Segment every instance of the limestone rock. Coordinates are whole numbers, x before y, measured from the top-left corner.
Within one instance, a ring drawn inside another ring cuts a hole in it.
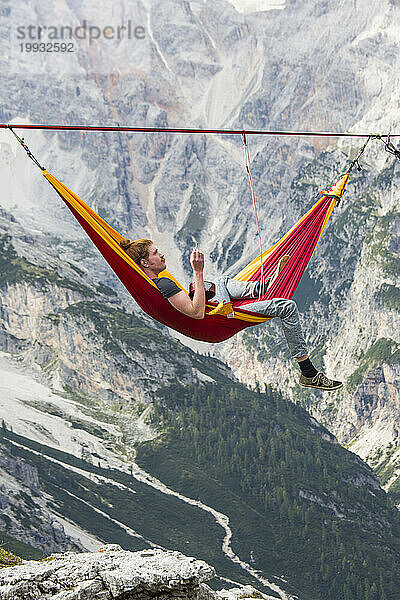
[[[238,588],[233,588],[228,590],[224,589],[217,591],[216,593],[218,600],[276,600],[276,597],[264,594],[254,588],[250,585],[248,585]]]
[[[155,597],[159,600],[211,600],[217,597],[204,583],[215,575],[215,569],[202,561],[182,555],[178,552],[155,549],[148,549],[137,552],[124,551],[120,546],[113,544],[101,547],[99,552],[54,554],[43,561],[26,561],[22,565],[0,569],[0,600],[108,600],[146,600]]]

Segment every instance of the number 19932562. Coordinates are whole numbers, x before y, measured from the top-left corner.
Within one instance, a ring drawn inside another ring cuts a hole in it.
[[[74,43],[72,42],[67,43],[51,42],[43,42],[33,43],[28,42],[24,43],[19,43],[21,53],[22,52],[59,52],[74,52]]]

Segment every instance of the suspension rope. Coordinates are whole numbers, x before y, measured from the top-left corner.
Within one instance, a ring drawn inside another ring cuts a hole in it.
[[[371,139],[378,139],[384,143],[387,152],[400,159],[400,152],[389,139],[400,136],[400,134],[387,134],[385,142],[382,135],[377,134],[334,132],[312,132],[278,131],[234,130],[171,128],[140,128],[119,126],[115,127],[53,125],[11,124],[0,124],[0,128],[8,128],[25,150],[28,156],[42,171],[47,170],[39,162],[30,150],[23,138],[16,134],[13,128],[28,129],[99,131],[120,131],[148,133],[187,133],[194,134],[198,133],[227,134],[241,134],[243,143],[246,167],[250,188],[259,240],[260,254],[260,265],[261,271],[259,291],[259,300],[263,292],[264,272],[262,242],[262,237],[259,223],[254,182],[251,169],[251,160],[246,135],[298,136],[341,137],[367,137],[366,141],[349,166],[348,173],[356,166],[360,172],[361,168],[359,160]],[[339,203],[341,198],[332,195]],[[330,195],[324,191],[319,194]]]
[[[245,159],[245,164],[249,182],[251,193],[256,223],[258,233],[260,252],[260,264],[261,270],[259,290],[259,301],[263,295],[264,279],[264,270],[263,257],[262,240],[262,236],[260,228],[259,223],[256,198],[254,182],[252,174],[251,165],[251,161],[250,154],[246,138],[246,132],[244,129],[242,132],[242,137]]]
[[[376,138],[380,138],[380,136],[376,134],[369,134],[368,138],[361,148],[356,156],[350,164],[348,168],[345,173],[350,174],[355,165],[358,171],[362,170],[361,166],[359,162],[359,159],[365,150],[370,140]],[[322,190],[316,194],[315,199],[319,199],[323,196],[336,199],[336,205],[338,206],[342,200],[342,196],[338,196],[334,194],[330,194],[328,190]]]
[[[82,131],[102,131],[106,132],[119,131],[123,131],[137,133],[175,133],[198,134],[243,134],[243,130],[211,129],[179,128],[160,128],[140,127],[118,126],[95,126],[47,124],[11,124],[11,127],[15,129],[63,130]],[[246,130],[246,135],[294,136],[333,137],[355,137],[368,138],[372,135],[369,133],[334,132],[296,131]],[[0,128],[9,128],[10,124],[0,123]],[[389,136],[393,138],[400,137],[400,133],[396,133]],[[374,137],[381,138],[377,133]]]
[[[387,138],[386,142],[383,138],[383,136],[378,135],[374,136],[385,144],[385,150],[389,153],[393,155],[400,160],[400,151],[391,143],[390,138],[395,136],[389,134],[385,137]]]
[[[16,138],[25,150],[28,156],[41,170],[42,171],[46,171],[45,167],[41,166],[39,162],[30,150],[26,143],[25,142],[23,136],[22,138],[17,135],[13,130],[13,126],[11,125],[7,125],[7,127]]]
[[[361,172],[361,167],[359,163],[359,159],[365,150],[367,146],[371,139],[377,138],[381,137],[379,135],[371,134],[368,138],[365,143],[361,148],[359,152],[350,165],[348,170],[349,174],[355,166],[357,166],[357,170]]]

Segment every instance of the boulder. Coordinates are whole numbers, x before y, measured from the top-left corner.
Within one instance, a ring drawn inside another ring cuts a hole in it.
[[[120,546],[112,544],[101,547],[98,552],[53,554],[42,561],[24,561],[21,565],[0,569],[0,600],[148,600],[156,598],[160,600],[214,600],[216,595],[204,582],[214,577],[215,569],[202,561],[182,555],[178,552],[159,549],[148,549],[137,552],[124,551]]]

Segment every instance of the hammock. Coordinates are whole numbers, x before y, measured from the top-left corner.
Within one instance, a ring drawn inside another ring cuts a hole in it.
[[[260,256],[256,258],[237,274],[234,279],[242,281],[255,281],[261,278],[261,270],[264,280],[274,273],[283,255],[289,255],[290,259],[285,265],[269,289],[260,298],[233,300],[234,318],[208,314],[217,304],[211,302],[207,303],[205,318],[200,320],[189,317],[176,310],[162,295],[155,284],[125,252],[118,244],[124,238],[61,182],[41,167],[44,176],[57,192],[137,303],[146,313],[159,322],[193,339],[209,342],[222,342],[247,327],[265,322],[271,318],[252,312],[250,303],[275,297],[290,299],[294,292],[329,219],[337,202],[342,196],[349,177],[349,173],[344,174],[328,191],[321,192],[315,204],[283,237],[268,250],[262,253],[262,270]],[[170,277],[182,289],[184,289],[169,272],[163,271],[159,276]]]

